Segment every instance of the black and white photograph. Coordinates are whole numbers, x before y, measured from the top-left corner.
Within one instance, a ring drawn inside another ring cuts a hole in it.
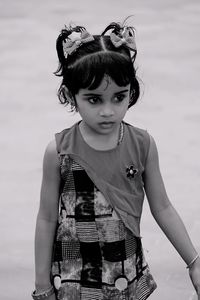
[[[200,300],[200,161],[199,157],[200,147],[200,2],[196,0],[124,0],[78,1],[28,0],[0,0],[0,166],[0,300],[7,300],[162,300]]]

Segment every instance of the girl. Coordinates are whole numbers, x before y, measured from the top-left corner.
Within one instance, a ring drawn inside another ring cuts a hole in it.
[[[168,199],[160,172],[156,145],[154,139],[144,130],[135,127],[123,121],[126,112],[139,98],[140,90],[134,65],[137,52],[135,41],[134,28],[112,22],[101,35],[92,36],[82,26],[64,28],[57,40],[57,50],[59,61],[59,67],[56,74],[63,78],[58,94],[61,103],[70,105],[72,110],[79,112],[81,121],[55,135],[55,139],[49,143],[44,156],[40,206],[37,219],[35,243],[36,289],[32,294],[33,299],[66,300],[117,299],[146,300],[156,288],[156,284],[143,254],[140,232],[140,221],[145,191],[153,217],[186,263],[191,279],[200,299],[200,259],[190,240],[182,221]]]

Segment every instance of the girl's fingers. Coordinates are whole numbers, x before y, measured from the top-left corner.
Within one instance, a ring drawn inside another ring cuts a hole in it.
[[[198,300],[200,300],[200,287],[198,285],[197,290]]]

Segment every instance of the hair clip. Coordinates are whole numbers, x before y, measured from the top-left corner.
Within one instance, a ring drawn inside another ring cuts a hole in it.
[[[70,55],[78,49],[82,44],[87,43],[94,40],[94,37],[90,34],[87,32],[85,28],[81,28],[83,29],[79,31],[74,31],[62,42],[63,48],[64,57],[67,58],[68,55]]]
[[[137,49],[136,48],[135,38],[133,30],[129,27],[125,26],[127,27],[125,27],[121,29],[119,34],[116,34],[113,30],[110,35],[110,39],[114,46],[117,48],[123,45],[123,44],[127,46],[130,50],[132,50],[136,52]]]
[[[134,178],[137,173],[138,173],[138,169],[136,169],[132,164],[131,166],[126,168],[126,173],[128,178],[130,179]]]

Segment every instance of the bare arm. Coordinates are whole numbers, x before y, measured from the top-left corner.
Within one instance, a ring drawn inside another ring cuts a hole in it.
[[[52,252],[54,238],[57,221],[58,209],[58,204],[60,181],[59,161],[58,160],[55,141],[51,141],[48,145],[44,155],[43,166],[43,174],[41,190],[40,199],[40,205],[36,223],[35,240],[35,280],[36,290],[39,292],[47,289],[51,285],[50,280],[50,275]]]
[[[152,137],[151,138],[150,148],[146,166],[145,175],[145,190],[152,214],[156,221],[163,231],[167,237],[171,242],[174,246],[187,265],[194,258],[197,253],[193,246],[185,228],[184,224],[169,200],[165,189],[162,177],[160,172],[158,154],[156,145]]]
[[[158,224],[180,255],[183,259],[187,265],[191,263],[196,256],[197,258],[197,253],[191,241],[184,225],[180,217],[172,205],[168,198],[164,185],[160,171],[159,165],[159,161],[157,149],[155,142],[151,136],[150,147],[146,165],[146,168],[144,177],[145,185],[145,189],[148,200],[152,214]],[[195,262],[190,265],[189,269],[189,273],[191,280],[198,295],[198,300],[200,300],[200,258],[198,257]]]
[[[192,261],[192,260],[197,254],[197,253],[189,237],[185,227],[180,217],[172,205],[168,198],[160,171],[159,165],[159,161],[157,149],[155,142],[151,136],[151,140],[149,154],[147,160],[145,174],[145,189],[148,200],[152,214],[156,221],[167,237],[176,249],[187,265]]]

